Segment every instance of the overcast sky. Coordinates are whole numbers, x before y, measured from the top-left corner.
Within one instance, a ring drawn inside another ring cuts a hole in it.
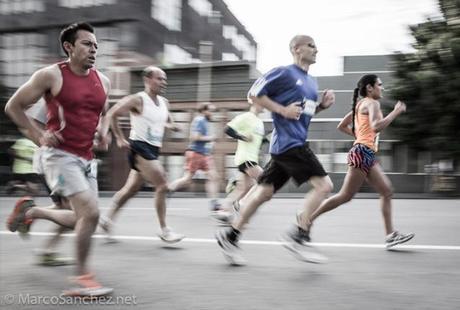
[[[349,55],[371,55],[390,54],[396,51],[406,52],[412,50],[410,45],[413,41],[408,29],[408,25],[422,22],[428,17],[440,17],[437,1],[433,0],[381,0],[377,1],[363,0],[224,0],[233,13],[254,37],[258,44],[258,51],[257,66],[260,71],[264,72],[278,65],[285,65],[291,63],[292,59],[288,49],[289,40],[296,34],[306,34],[313,37],[318,47],[319,51],[316,64],[311,67],[311,73],[318,76],[327,75],[336,75],[342,73],[342,56]]]

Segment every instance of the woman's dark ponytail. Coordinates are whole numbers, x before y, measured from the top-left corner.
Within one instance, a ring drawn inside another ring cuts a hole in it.
[[[356,110],[355,112],[358,96],[359,92],[359,88],[355,88],[353,93],[352,108],[352,131],[354,134],[355,130],[355,116]]]
[[[358,82],[357,87],[354,89],[352,103],[352,132],[355,133],[355,123],[356,107],[358,99],[359,96],[364,97],[368,96],[367,95],[367,88],[366,90],[367,85],[369,85],[374,86],[378,79],[378,76],[373,74],[367,74],[369,75],[364,75]]]

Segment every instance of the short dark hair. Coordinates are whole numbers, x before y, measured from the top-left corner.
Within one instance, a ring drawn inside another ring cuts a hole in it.
[[[60,34],[60,41],[61,47],[66,55],[68,56],[68,52],[65,50],[64,46],[64,42],[70,42],[73,46],[77,38],[77,34],[78,30],[84,30],[94,34],[94,28],[89,23],[83,22],[78,22],[67,26],[63,29],[62,30]]]
[[[211,104],[210,102],[200,102],[197,106],[198,113],[199,111],[200,113],[204,111],[208,110]]]

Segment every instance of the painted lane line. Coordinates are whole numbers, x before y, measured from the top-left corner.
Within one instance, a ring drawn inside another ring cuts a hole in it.
[[[372,244],[350,243],[324,243],[320,242],[311,244],[320,247],[350,248],[385,248],[384,244]],[[460,251],[460,246],[444,245],[398,245],[397,248],[404,249],[431,250],[441,250]],[[149,236],[136,236],[118,235],[113,237],[114,239],[125,240],[159,241],[161,238]],[[259,245],[278,246],[284,243],[280,241],[244,240],[243,240],[239,243],[250,245]],[[204,238],[186,238],[181,242],[196,243],[216,243],[216,239]],[[43,232],[30,232],[30,236],[53,236],[55,233]],[[7,231],[0,231],[0,235],[15,235],[17,234]],[[95,234],[92,238],[103,239],[107,236],[100,234]],[[73,234],[64,234],[61,236],[69,237],[73,237],[76,235],[72,233]]]

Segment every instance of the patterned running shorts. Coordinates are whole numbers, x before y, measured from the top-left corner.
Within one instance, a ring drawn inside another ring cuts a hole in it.
[[[350,150],[347,157],[347,161],[349,166],[361,169],[366,174],[368,174],[373,165],[377,162],[374,151],[365,145],[357,143]]]

